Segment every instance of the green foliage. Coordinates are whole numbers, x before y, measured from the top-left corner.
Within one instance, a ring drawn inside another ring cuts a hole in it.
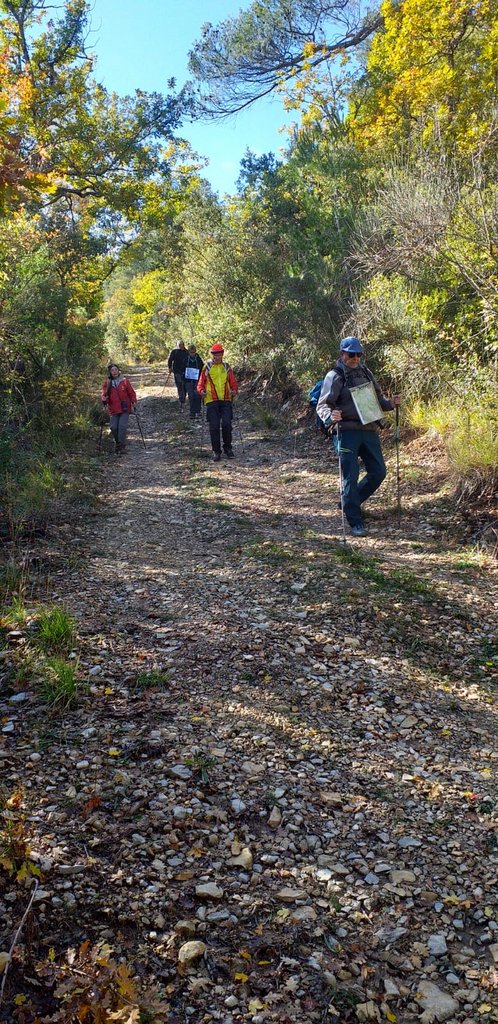
[[[203,112],[215,116],[237,112],[258,98],[283,87],[284,83],[297,77],[307,80],[314,70],[326,61],[330,66],[337,57],[339,78],[346,51],[360,47],[381,23],[381,16],[348,7],[346,31],[345,25],[344,0],[261,0],[253,0],[247,9],[215,26],[209,23],[204,26],[202,36],[190,54],[189,68],[197,81],[196,100]],[[330,84],[332,93],[336,88],[336,82]]]
[[[496,411],[496,401],[498,391],[489,389],[489,382],[485,382],[489,390],[481,398],[471,395],[457,396],[448,394],[438,400],[425,403],[415,401],[410,413],[410,421],[413,425],[426,428],[430,427],[445,441],[452,464],[457,474],[461,479],[472,478],[472,474],[487,474],[498,478],[498,423]]]
[[[291,549],[279,543],[271,541],[262,541],[247,545],[244,549],[243,553],[249,557],[264,561],[276,566],[294,563],[297,557],[295,552]]]
[[[155,669],[154,670],[146,671],[139,673],[132,688],[137,692],[141,692],[154,689],[163,690],[167,688],[169,684],[169,678],[167,672]]]
[[[57,606],[42,611],[37,621],[36,636],[37,643],[43,651],[57,653],[69,651],[74,643],[75,622],[65,610]]]
[[[4,607],[0,620],[0,625],[12,628],[17,628],[25,624],[28,613],[22,597],[18,594],[14,594],[9,605]],[[18,584],[18,576],[9,574],[6,585],[6,591],[10,591],[14,585]]]
[[[398,591],[407,595],[422,595],[432,601],[436,596],[432,587],[424,580],[408,569],[403,567],[391,567],[387,569],[381,566],[379,559],[372,556],[366,555],[356,549],[342,546],[335,546],[333,552],[335,558],[351,566],[356,575],[372,584],[376,588],[388,591]]]
[[[192,768],[195,774],[200,778],[201,782],[206,783],[209,781],[209,771],[216,763],[216,759],[202,751],[198,751],[197,753],[185,759],[185,764]]]
[[[76,701],[79,682],[75,663],[66,661],[60,657],[49,657],[38,665],[38,672],[37,691],[42,700],[55,712],[66,712]]]

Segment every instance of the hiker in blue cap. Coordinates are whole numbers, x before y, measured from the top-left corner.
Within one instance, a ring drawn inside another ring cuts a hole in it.
[[[382,424],[382,412],[395,409],[400,403],[400,396],[396,395],[391,399],[385,397],[369,369],[361,360],[365,350],[357,337],[346,337],[340,343],[340,354],[336,365],[325,377],[317,407],[317,415],[329,426],[337,425],[336,445],[341,463],[343,487],[341,497],[341,505],[354,537],[363,537],[365,533],[361,506],[378,488],[386,476],[386,468],[380,444],[379,429]],[[358,484],[360,457],[365,465],[366,473]]]

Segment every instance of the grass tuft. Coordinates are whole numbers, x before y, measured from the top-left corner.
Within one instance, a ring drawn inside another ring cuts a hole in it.
[[[66,710],[74,704],[76,700],[78,687],[77,666],[59,657],[51,657],[46,660],[41,668],[42,673],[37,685],[37,691],[39,695],[52,709],[60,711]]]
[[[168,673],[160,670],[152,670],[139,673],[132,688],[137,692],[142,692],[153,689],[158,689],[163,690],[167,688],[169,681]]]
[[[21,597],[17,595],[13,595],[10,605],[4,609],[0,620],[0,624],[5,627],[19,627],[25,624],[28,612]]]
[[[38,645],[46,652],[56,654],[70,649],[74,641],[75,622],[61,607],[53,606],[52,608],[42,611],[38,619],[36,637]]]
[[[401,590],[406,594],[419,594],[433,600],[435,595],[432,589],[428,584],[409,569],[397,567],[384,570],[377,559],[350,548],[335,546],[334,551],[335,556],[341,561],[350,565],[357,576],[371,583],[379,589],[390,590]]]

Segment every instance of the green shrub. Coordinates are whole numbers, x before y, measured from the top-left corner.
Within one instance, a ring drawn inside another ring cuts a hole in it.
[[[409,421],[412,426],[430,428],[437,432],[444,443],[456,475],[461,483],[468,482],[471,491],[474,486],[480,490],[494,490],[498,481],[498,423],[496,411],[496,402],[490,390],[489,394],[478,401],[472,409],[468,409],[461,400],[449,394],[432,403],[415,403],[409,411]]]

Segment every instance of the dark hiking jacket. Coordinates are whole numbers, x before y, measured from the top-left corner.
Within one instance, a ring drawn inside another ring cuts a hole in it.
[[[340,358],[334,367],[325,377],[317,407],[317,413],[324,422],[330,414],[330,410],[340,410],[342,414],[341,424],[344,429],[377,430],[377,423],[362,424],[349,389],[372,382],[374,386],[381,409],[388,412],[394,408],[393,403],[383,395],[379,386],[369,369],[361,364],[351,369],[347,368]]]
[[[168,359],[168,369],[175,374],[183,374],[188,361],[188,350],[177,348],[172,350]]]

